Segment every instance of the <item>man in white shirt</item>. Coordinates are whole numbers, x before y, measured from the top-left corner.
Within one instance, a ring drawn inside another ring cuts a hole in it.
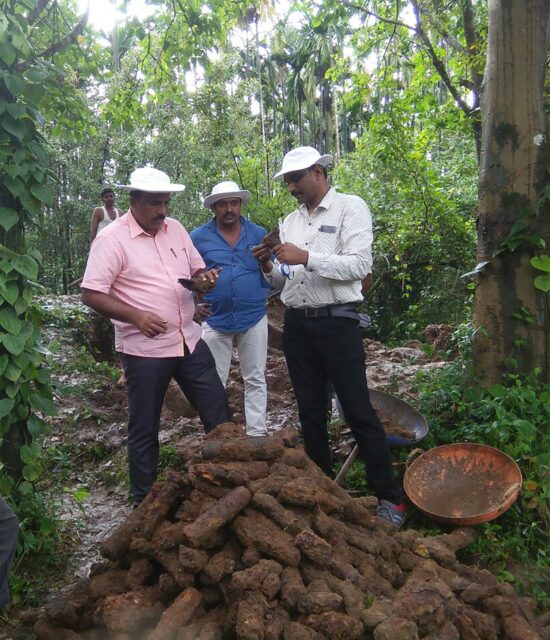
[[[282,288],[281,300],[288,308],[285,315],[283,342],[284,351],[297,402],[306,452],[327,475],[333,476],[327,429],[327,382],[331,383],[341,403],[346,420],[356,439],[360,455],[366,465],[369,485],[379,499],[378,516],[400,528],[405,516],[401,489],[394,476],[384,429],[370,402],[365,369],[365,355],[358,323],[357,305],[362,299],[362,282],[371,272],[372,221],[368,205],[358,196],[337,193],[328,183],[327,168],[332,159],[330,155],[321,155],[313,147],[299,147],[284,155],[282,170],[275,175],[275,179],[283,178],[289,191],[300,204],[300,208],[291,213],[280,226],[281,243],[272,248],[279,264],[275,266],[269,258],[269,248],[262,244],[253,251],[272,286]]]
[[[90,245],[100,231],[123,214],[123,212],[114,205],[115,201],[115,196],[113,191],[110,187],[106,187],[101,192],[101,198],[103,202],[103,206],[95,208],[92,216],[89,240],[90,238]]]

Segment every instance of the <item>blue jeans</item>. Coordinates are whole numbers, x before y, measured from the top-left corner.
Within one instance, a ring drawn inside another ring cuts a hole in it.
[[[0,497],[0,610],[9,602],[8,577],[8,573],[15,554],[19,528],[18,520],[11,509],[2,497]]]
[[[129,413],[128,440],[128,451],[131,491],[135,504],[140,503],[149,492],[156,479],[159,447],[158,436],[160,417],[164,399],[170,381],[173,377],[193,407],[197,410],[207,433],[219,424],[230,421],[231,416],[224,387],[217,373],[214,359],[206,343],[200,339],[192,354],[187,351],[183,357],[150,358],[119,353],[124,368],[127,382]]]

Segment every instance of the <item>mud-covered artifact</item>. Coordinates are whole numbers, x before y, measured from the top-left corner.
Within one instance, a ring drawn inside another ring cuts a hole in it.
[[[475,540],[473,529],[458,529],[449,534],[429,537],[411,529],[395,533],[378,526],[366,500],[352,498],[314,465],[299,447],[294,432],[286,431],[267,438],[248,438],[242,428],[228,423],[210,432],[202,444],[203,459],[183,473],[168,473],[164,482],[156,482],[150,495],[100,547],[105,560],[92,568],[89,579],[80,582],[72,592],[49,604],[33,629],[40,640],[338,640],[459,640],[550,640],[549,616],[536,618],[531,601],[518,596],[510,584],[500,584],[490,572],[461,564],[455,554]]]
[[[182,286],[190,291],[196,292],[202,294],[207,293],[214,289],[216,283],[209,280],[206,276],[199,274],[200,275],[193,276],[189,278],[179,278],[178,281]]]
[[[276,228],[267,234],[266,234],[262,240],[262,244],[266,245],[271,251],[276,245],[281,244],[281,240],[278,227]]]

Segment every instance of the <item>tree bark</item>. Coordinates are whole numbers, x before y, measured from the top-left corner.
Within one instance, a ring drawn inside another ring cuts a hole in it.
[[[548,139],[549,127],[544,112],[544,79],[549,40],[550,4],[545,0],[489,0],[489,30],[487,60],[481,98],[482,122],[482,142],[479,178],[478,249],[478,263],[487,262],[479,277],[474,304],[474,324],[478,330],[474,342],[474,359],[476,372],[485,385],[496,384],[509,369],[527,373],[539,367],[544,380],[550,381],[550,336],[548,316],[548,296],[535,288],[533,282],[535,275],[529,259],[538,252],[536,244],[527,237],[543,238],[550,247],[550,217],[547,199],[545,209],[537,216],[534,208],[541,195],[549,150]],[[510,241],[513,233],[516,239],[522,221],[526,225],[521,243],[516,248]]]

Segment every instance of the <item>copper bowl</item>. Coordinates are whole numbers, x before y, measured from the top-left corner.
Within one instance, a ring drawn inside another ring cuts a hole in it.
[[[425,452],[408,466],[404,476],[404,489],[411,502],[421,511],[435,520],[448,524],[463,526],[475,525],[493,520],[510,508],[517,498],[521,487],[522,480],[521,471],[513,459],[496,448],[485,445],[470,443],[457,443],[437,447]]]

